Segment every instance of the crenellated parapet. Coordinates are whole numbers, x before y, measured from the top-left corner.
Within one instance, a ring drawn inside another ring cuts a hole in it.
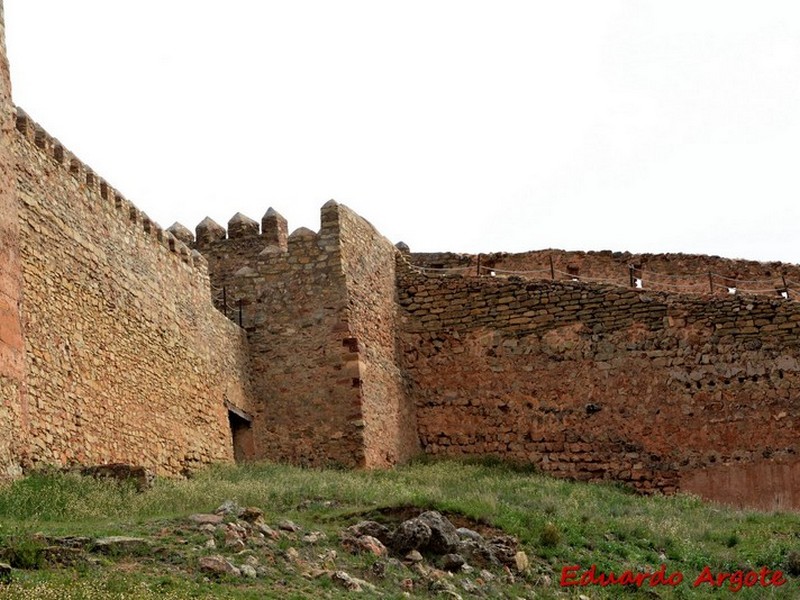
[[[67,171],[78,184],[82,190],[95,200],[115,209],[118,218],[139,234],[151,239],[186,265],[206,273],[207,263],[200,253],[194,252],[190,246],[173,232],[163,229],[154,221],[84,163],[52,136],[40,125],[31,119],[21,108],[17,108],[16,121],[16,131],[21,138],[29,143],[56,165]]]
[[[249,240],[254,244],[263,242],[266,246],[274,246],[282,250],[286,250],[288,246],[288,227],[287,220],[276,211],[270,207],[262,218],[260,228],[258,222],[238,211],[228,222],[227,229],[207,216],[195,229],[196,239],[192,235],[192,240],[198,249],[202,250],[217,242],[240,240]],[[181,224],[175,223],[183,230],[185,229]],[[263,238],[256,242],[253,238]]]
[[[306,280],[319,276],[325,281],[341,273],[339,250],[339,205],[332,200],[322,207],[319,232],[301,226],[288,235],[288,221],[273,208],[267,210],[260,223],[241,213],[237,213],[227,222],[227,228],[207,217],[197,225],[193,239],[189,240],[186,228],[177,223],[170,228],[173,235],[182,236],[207,259],[212,286],[218,306],[235,320],[243,313],[243,325],[258,317],[254,308],[258,299],[277,291],[290,280],[300,277]]]

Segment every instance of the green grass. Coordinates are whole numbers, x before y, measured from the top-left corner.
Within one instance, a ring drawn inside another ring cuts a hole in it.
[[[780,588],[743,589],[735,598],[800,598],[800,515],[739,511],[707,504],[692,496],[643,498],[619,486],[580,484],[551,479],[514,466],[491,461],[475,463],[425,461],[389,471],[351,471],[303,469],[271,464],[213,467],[186,481],[159,479],[151,490],[139,494],[131,487],[60,473],[34,475],[0,488],[0,547],[7,557],[16,555],[13,585],[0,585],[0,598],[181,598],[185,597],[276,598],[343,597],[349,595],[327,580],[302,577],[282,558],[290,543],[284,539],[273,550],[270,580],[210,582],[192,570],[191,563],[202,540],[185,522],[187,514],[212,511],[227,499],[262,508],[270,525],[285,517],[328,534],[328,548],[339,550],[338,567],[364,579],[373,560],[349,556],[336,544],[339,531],[365,513],[382,507],[411,506],[459,514],[500,529],[520,539],[531,561],[530,573],[498,592],[501,596],[535,598],[577,597],[580,592],[591,598],[640,597],[678,598],[735,597],[727,590],[694,589],[691,584],[705,565],[715,572],[763,568],[793,571]],[[147,557],[104,557],[99,564],[43,569],[36,534],[97,536],[115,534],[152,536],[165,529],[158,551]],[[601,571],[652,571],[665,562],[668,572],[681,571],[686,579],[680,586],[642,590],[614,587],[559,588],[561,569],[567,565],[595,566]],[[377,583],[382,598],[402,597],[396,581],[414,574],[397,573]],[[415,597],[435,597],[435,592],[415,590]]]

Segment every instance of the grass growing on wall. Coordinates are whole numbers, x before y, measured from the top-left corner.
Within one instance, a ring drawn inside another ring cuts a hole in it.
[[[652,571],[665,562],[669,571],[682,571],[687,581],[674,588],[658,587],[658,598],[727,597],[728,591],[695,590],[690,584],[705,565],[715,572],[764,567],[795,572],[800,568],[800,515],[754,513],[709,505],[689,496],[642,498],[619,486],[570,483],[490,461],[481,464],[448,461],[418,463],[388,471],[349,471],[302,469],[272,464],[213,467],[188,480],[158,480],[151,490],[138,494],[133,487],[66,474],[37,474],[0,488],[0,548],[27,554],[28,568],[20,570],[13,585],[0,586],[0,599],[16,597],[59,598],[129,597],[292,597],[337,597],[344,592],[288,572],[283,577],[298,579],[277,596],[268,580],[255,589],[239,582],[208,582],[190,569],[179,577],[180,558],[159,577],[132,564],[121,572],[117,563],[79,569],[40,569],[35,544],[39,531],[51,535],[147,535],[180,522],[190,513],[211,512],[226,500],[264,509],[267,524],[288,517],[307,528],[326,531],[331,548],[338,548],[342,560],[356,561],[348,567],[355,573],[364,566],[341,550],[336,541],[338,533],[366,512],[389,506],[412,506],[458,514],[501,529],[520,539],[532,563],[531,574],[508,590],[521,597],[560,598],[559,576],[564,565],[595,565],[601,571]],[[780,588],[741,590],[736,598],[800,598],[800,579],[787,575],[788,583]],[[632,589],[591,587],[578,590],[591,598],[636,597]],[[400,589],[381,590],[381,597],[400,597]],[[567,597],[578,597],[573,587]]]

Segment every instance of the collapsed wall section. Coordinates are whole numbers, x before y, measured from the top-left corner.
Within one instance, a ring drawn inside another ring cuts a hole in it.
[[[800,306],[794,302],[741,296],[715,300],[578,283],[423,276],[402,267],[399,280],[400,303],[404,311],[402,331],[403,360],[416,410],[421,443],[426,453],[449,456],[493,454],[536,464],[546,473],[589,481],[613,480],[626,482],[642,491],[692,491],[711,499],[766,509],[800,508],[800,480],[793,476],[800,466],[796,433],[800,424]]]
[[[14,141],[26,319],[25,349],[28,374],[29,424],[17,437],[16,455],[23,464],[45,463],[59,465],[123,462],[143,465],[163,474],[176,474],[205,463],[233,460],[233,450],[226,402],[246,410],[250,408],[245,334],[212,307],[205,261],[168,232],[164,232],[21,112]]]
[[[0,478],[15,474],[17,469],[13,455],[12,441],[22,426],[24,415],[24,363],[23,337],[20,306],[22,301],[21,272],[19,257],[19,236],[15,192],[14,158],[11,148],[14,124],[14,118],[8,63],[5,46],[3,4],[0,0]]]

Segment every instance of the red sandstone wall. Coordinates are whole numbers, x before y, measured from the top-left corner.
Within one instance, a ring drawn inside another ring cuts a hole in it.
[[[25,285],[26,349],[30,411],[29,428],[18,437],[15,451],[22,463],[83,464],[121,461],[144,465],[162,473],[174,474],[202,463],[233,460],[232,443],[225,402],[250,410],[246,339],[241,331],[212,307],[205,261],[156,225],[27,118],[19,116],[14,144],[21,237],[21,253]]]
[[[798,509],[799,480],[786,476],[798,469],[798,444],[800,372],[800,306],[794,302],[736,297],[713,300],[578,283],[533,282],[416,275],[403,268],[400,280],[400,303],[405,311],[402,338],[405,366],[416,407],[420,440],[426,452],[439,455],[494,454],[535,463],[548,473],[584,480],[621,480],[643,491],[684,489],[714,499],[731,501],[746,495],[749,505]],[[729,474],[721,477],[703,477],[710,469]],[[749,486],[732,495],[732,481]]]
[[[15,195],[14,159],[10,147],[13,129],[13,108],[8,64],[5,47],[3,5],[0,0],[0,478],[15,472],[15,461],[12,455],[11,441],[22,426],[23,409],[22,402],[24,372],[22,327],[19,308],[22,298],[20,278],[19,244]]]
[[[364,437],[367,467],[386,467],[407,461],[418,449],[413,403],[407,398],[399,365],[399,354],[396,343],[398,314],[395,265],[396,250],[392,243],[379,234],[372,225],[352,211],[339,205],[341,255],[349,300],[348,321],[351,337],[349,362],[350,368],[358,369],[362,395],[362,409],[364,417]]]

